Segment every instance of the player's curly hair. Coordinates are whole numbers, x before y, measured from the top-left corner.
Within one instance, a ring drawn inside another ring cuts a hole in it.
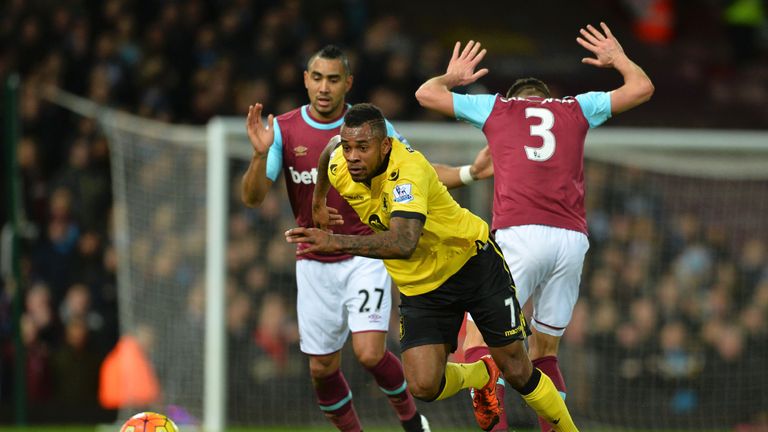
[[[380,109],[376,106],[370,103],[360,103],[352,106],[347,112],[344,117],[344,127],[358,127],[368,123],[370,124],[372,130],[376,136],[386,136],[387,132],[386,130],[385,119]]]
[[[542,81],[536,78],[531,77],[527,78],[522,78],[515,81],[506,93],[507,98],[521,95],[525,92],[529,95],[535,95],[550,98],[551,94],[547,85]]]
[[[336,60],[336,59],[340,60],[344,68],[346,75],[351,75],[351,69],[347,55],[344,52],[341,48],[335,45],[329,44],[324,47],[311,56],[307,63],[307,70],[309,70],[311,65],[315,59],[319,57],[325,59]]]

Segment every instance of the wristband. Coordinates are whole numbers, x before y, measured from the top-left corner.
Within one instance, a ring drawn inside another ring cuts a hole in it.
[[[475,180],[470,173],[471,165],[465,165],[459,168],[459,176],[462,183],[466,185],[474,182]]]

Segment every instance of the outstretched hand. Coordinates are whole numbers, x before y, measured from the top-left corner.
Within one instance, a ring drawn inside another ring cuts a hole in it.
[[[330,207],[323,204],[315,205],[313,202],[312,211],[312,215],[313,221],[316,227],[327,231],[329,226],[337,225],[341,225],[344,223],[343,218],[336,208]]]
[[[587,25],[587,29],[581,28],[580,31],[582,37],[577,37],[577,42],[595,55],[595,58],[587,57],[582,59],[582,63],[604,68],[614,67],[615,62],[620,58],[626,56],[623,49],[606,24],[602,21],[600,25],[602,32],[591,25]]]
[[[336,252],[335,248],[331,244],[331,238],[332,234],[324,230],[316,228],[308,228],[299,227],[290,229],[285,232],[285,235],[287,243],[302,244],[307,247],[297,249],[296,255],[304,255],[310,253],[323,253]]]
[[[453,53],[446,70],[446,75],[451,75],[455,80],[458,85],[466,85],[474,82],[488,73],[488,69],[484,68],[475,72],[475,68],[487,53],[486,49],[481,49],[481,43],[470,40],[462,51],[461,48],[461,42],[456,42]]]
[[[250,106],[246,121],[246,125],[248,136],[254,150],[254,154],[259,157],[265,157],[274,139],[274,116],[269,113],[266,126],[262,121],[262,114],[263,106],[260,102]]]

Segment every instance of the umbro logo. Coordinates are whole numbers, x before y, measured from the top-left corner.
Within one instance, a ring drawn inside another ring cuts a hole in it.
[[[560,420],[560,418],[556,419],[555,419],[550,422],[555,425],[559,424]]]

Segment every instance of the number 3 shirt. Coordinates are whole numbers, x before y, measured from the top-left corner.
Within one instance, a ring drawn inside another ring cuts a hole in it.
[[[611,117],[610,93],[605,92],[591,92],[561,99],[533,97],[521,98],[505,98],[498,95],[464,95],[453,93],[453,105],[457,119],[465,121],[482,130],[486,137],[494,164],[494,187],[493,230],[520,225],[544,225],[587,233],[584,204],[583,160],[585,137],[590,127],[597,127]]]

